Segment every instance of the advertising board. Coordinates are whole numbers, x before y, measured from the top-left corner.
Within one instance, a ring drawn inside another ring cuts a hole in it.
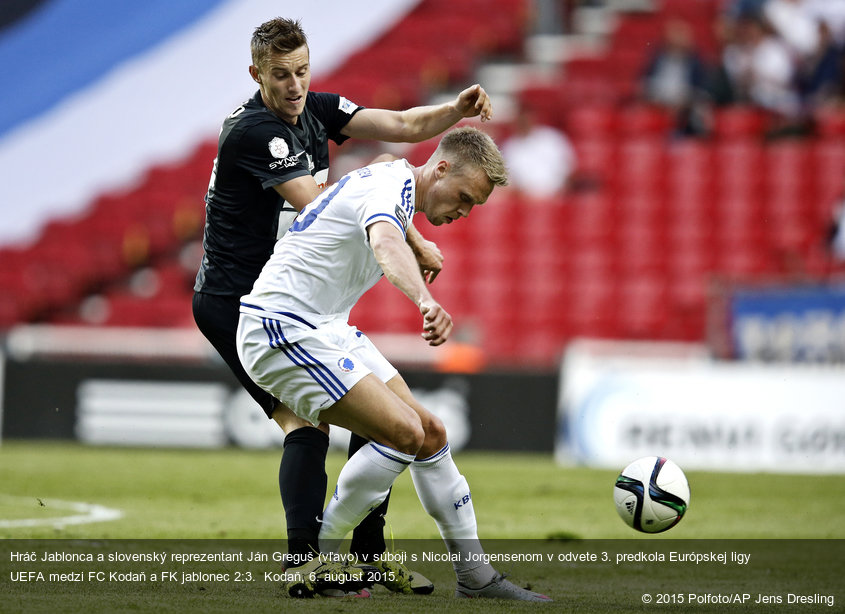
[[[826,473],[845,472],[845,368],[804,365],[771,365],[710,360],[697,346],[625,343],[580,342],[571,345],[562,364],[556,454],[558,460],[619,469],[637,457],[652,455],[668,456],[684,468],[710,470]]]

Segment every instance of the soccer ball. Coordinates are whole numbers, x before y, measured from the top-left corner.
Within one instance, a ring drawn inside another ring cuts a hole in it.
[[[690,493],[688,482],[682,470],[672,461],[662,457],[650,456],[636,460],[624,468],[616,480],[614,488],[614,499],[617,511],[626,524],[638,531],[649,533],[657,533],[665,531],[676,525],[684,515],[689,505]]]

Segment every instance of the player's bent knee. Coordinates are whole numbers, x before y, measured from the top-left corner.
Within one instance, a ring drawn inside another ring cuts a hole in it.
[[[428,448],[434,448],[434,452],[442,448],[447,443],[447,433],[446,428],[442,421],[434,415],[430,415],[430,418],[424,423],[425,435],[425,442],[424,446]]]
[[[442,439],[445,441],[447,434],[445,424],[437,417],[432,414],[425,424],[426,438]]]
[[[425,432],[419,420],[416,416],[409,416],[404,420],[395,422],[390,429],[390,432],[385,434],[386,438],[385,444],[401,452],[408,454],[416,454],[423,445],[425,438]]]

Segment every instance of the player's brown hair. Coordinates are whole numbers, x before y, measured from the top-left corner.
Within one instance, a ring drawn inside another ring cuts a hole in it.
[[[251,49],[252,63],[259,68],[269,57],[273,53],[289,53],[307,44],[307,37],[299,20],[295,20],[278,17],[261,24],[254,30],[251,41]]]
[[[473,165],[482,169],[493,184],[499,186],[504,186],[508,184],[508,178],[504,160],[500,151],[491,137],[477,128],[467,126],[454,129],[446,134],[441,140],[434,155],[448,158],[456,172],[460,172],[467,166]]]

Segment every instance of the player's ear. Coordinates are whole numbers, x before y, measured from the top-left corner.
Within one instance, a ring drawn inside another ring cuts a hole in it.
[[[261,82],[260,76],[259,73],[257,66],[253,65],[249,65],[249,72],[251,76],[254,81],[260,84]]]
[[[435,177],[439,179],[445,176],[450,171],[451,165],[449,161],[444,159],[438,162],[435,167]]]

